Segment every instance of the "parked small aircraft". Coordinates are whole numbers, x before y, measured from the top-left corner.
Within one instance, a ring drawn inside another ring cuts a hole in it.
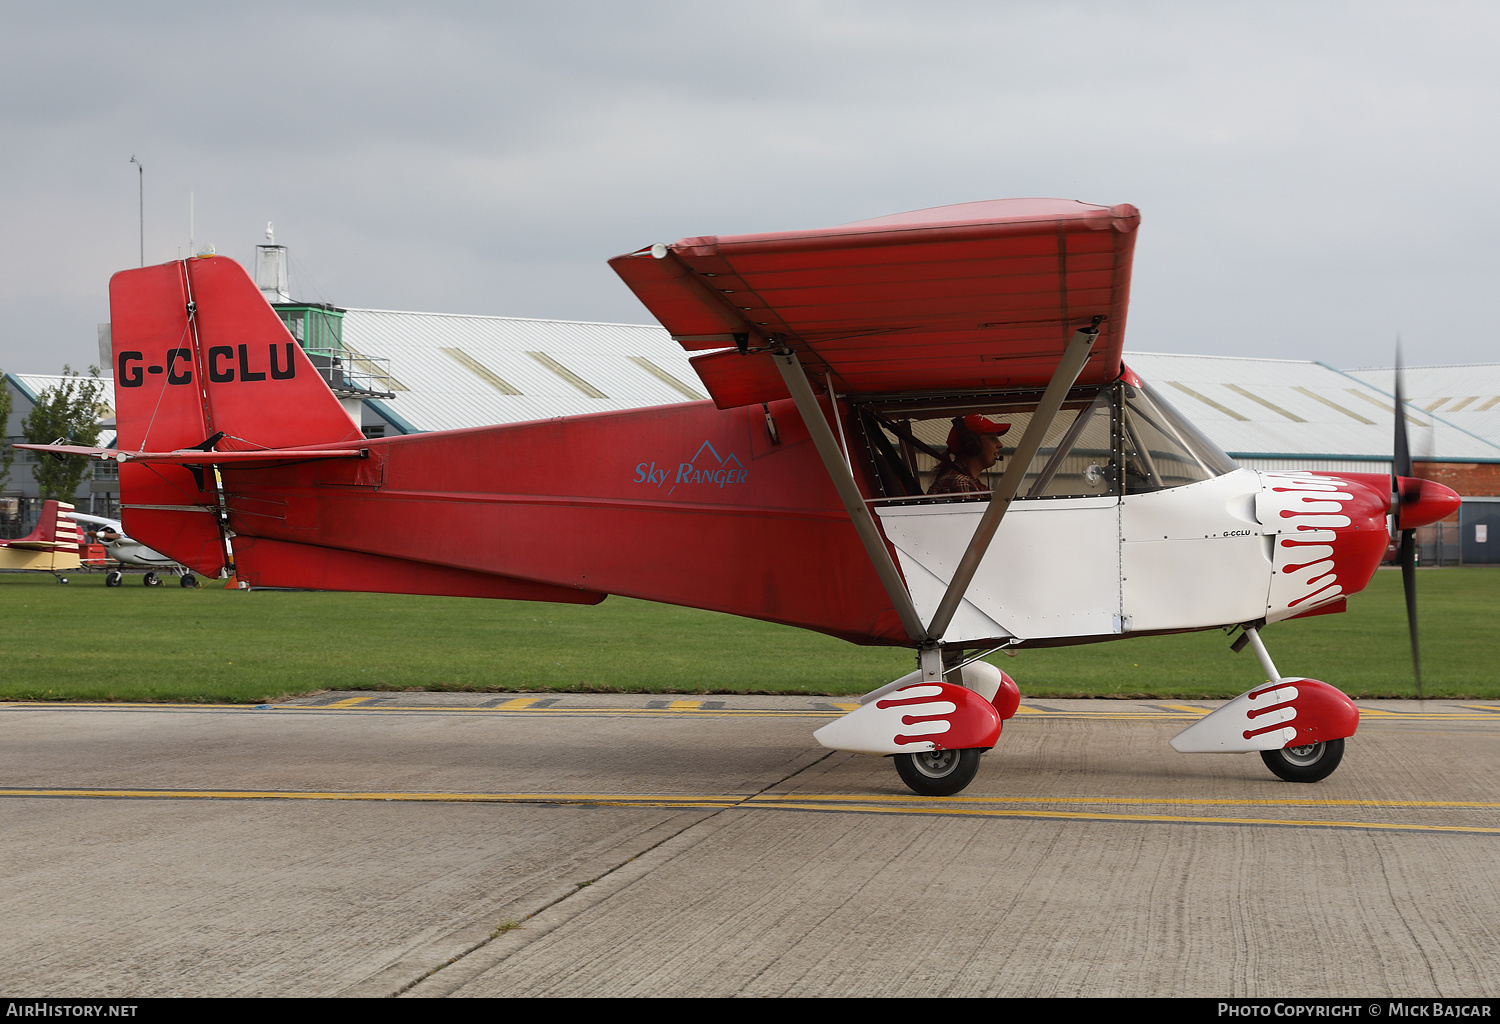
[[[1234,649],[1252,644],[1270,680],[1195,723],[1172,741],[1182,751],[1257,751],[1280,778],[1314,782],[1335,769],[1359,719],[1351,700],[1328,683],[1279,675],[1257,633],[1264,623],[1339,610],[1375,573],[1391,531],[1411,532],[1452,512],[1458,497],[1444,486],[1412,478],[1408,458],[1394,476],[1241,470],[1121,361],[1137,210],[1058,200],[1005,200],[925,210],[815,231],[685,239],[618,256],[610,264],[693,358],[713,401],[367,441],[242,268],[218,256],[120,272],[110,282],[119,448],[42,447],[119,461],[124,520],[132,535],[209,577],[235,573],[244,585],[472,596],[594,604],[611,593],[794,624],[863,644],[910,646],[917,671],[863,697],[862,706],[815,734],[828,747],[894,757],[901,777],[918,794],[952,794],[967,785],[1021,699],[1015,681],[978,658],[997,651],[1215,628],[1242,630]],[[956,459],[940,440],[965,423],[1006,424],[1003,471],[979,493],[925,494],[932,472]]]
[[[158,586],[161,582],[160,573],[178,575],[181,587],[194,587],[198,584],[192,572],[173,559],[154,550],[129,537],[124,531],[121,521],[72,511],[69,516],[77,522],[92,524],[100,529],[88,531],[105,547],[109,557],[119,564],[147,568],[142,580],[145,586]],[[123,583],[123,573],[118,569],[111,569],[106,576],[106,587],[117,587]]]
[[[69,579],[61,573],[80,567],[79,533],[70,516],[74,506],[49,499],[43,505],[36,528],[27,536],[14,540],[0,542],[0,569],[47,572],[53,574],[59,583],[66,584]]]

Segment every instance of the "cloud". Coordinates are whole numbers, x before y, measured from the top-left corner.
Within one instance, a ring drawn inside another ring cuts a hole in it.
[[[1487,50],[1500,16],[1484,5],[777,2],[737,5],[660,3],[487,4],[9,5],[0,10],[0,167],[9,241],[0,287],[0,366],[41,372],[92,360],[94,322],[106,319],[107,276],[138,261],[135,154],[145,163],[147,260],[167,260],[186,250],[190,191],[197,239],[244,260],[270,219],[294,254],[294,291],[346,305],[641,322],[648,316],[603,264],[611,254],[687,235],[814,227],[914,208],[1013,195],[1059,195],[1143,209],[1128,348],[1315,358],[1341,366],[1381,361],[1399,329],[1414,363],[1493,360],[1493,329],[1473,316],[1473,299],[1496,276],[1496,216],[1483,201],[1495,155],[1497,72]]]

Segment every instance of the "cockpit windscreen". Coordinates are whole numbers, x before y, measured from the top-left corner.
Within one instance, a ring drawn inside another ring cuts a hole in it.
[[[1124,462],[1126,493],[1142,493],[1181,486],[1232,472],[1238,468],[1232,460],[1150,387],[1124,384],[1122,388],[1123,406],[1122,454]]]

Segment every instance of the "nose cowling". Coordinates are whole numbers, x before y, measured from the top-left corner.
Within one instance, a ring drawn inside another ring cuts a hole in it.
[[[1457,511],[1461,502],[1460,496],[1450,488],[1434,481],[1408,477],[1397,477],[1397,490],[1401,497],[1398,529],[1406,530],[1439,522]]]

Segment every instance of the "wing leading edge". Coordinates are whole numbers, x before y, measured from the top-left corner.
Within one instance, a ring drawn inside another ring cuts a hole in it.
[[[616,257],[609,264],[686,350],[705,352],[691,360],[720,409],[785,398],[787,393],[766,351],[789,346],[813,375],[831,374],[836,391],[865,394],[936,390],[1045,386],[1073,331],[1099,314],[1107,318],[1079,383],[1103,383],[1119,375],[1138,210],[1127,204],[1105,207],[1070,200],[1018,199],[964,204],[906,213],[821,230],[689,238]]]

